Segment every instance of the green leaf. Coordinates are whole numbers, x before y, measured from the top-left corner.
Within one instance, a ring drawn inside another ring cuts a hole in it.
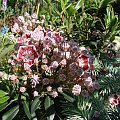
[[[53,120],[55,115],[54,101],[50,99],[52,98],[48,97],[50,96],[46,96],[44,104],[45,104],[45,109],[47,113],[47,120]]]
[[[64,97],[64,98],[70,102],[74,102],[76,100],[74,99],[70,96],[65,93],[61,93]]]
[[[14,45],[9,45],[9,46],[4,48],[2,52],[0,52],[0,60],[2,60],[5,56],[6,58],[6,55],[12,51],[13,49],[14,51]]]
[[[19,106],[18,105],[12,108],[8,111],[2,116],[2,120],[11,120],[16,116],[19,111]]]
[[[0,112],[6,108],[9,104],[8,102],[3,102],[5,103],[0,104]],[[11,104],[11,103],[10,102],[10,104]]]
[[[110,32],[114,32],[115,31],[117,27],[117,23],[118,21],[117,17],[114,17],[111,21],[109,26],[109,30]]]
[[[82,0],[79,0],[75,7],[76,11],[77,10],[80,8],[82,8]]]
[[[12,102],[16,101],[16,99],[13,99],[13,100],[8,103],[9,102],[5,102],[1,104],[0,105],[0,112],[10,105]],[[18,99],[17,98],[17,100],[18,100]]]
[[[4,103],[5,102],[10,98],[9,96],[5,96],[1,98],[0,99],[0,104]]]
[[[0,90],[0,98],[3,97],[9,93],[2,91],[4,90]]]
[[[38,109],[41,102],[39,98],[41,97],[36,97],[32,103],[31,108],[31,114],[33,114],[36,110],[37,109]]]
[[[73,15],[78,11],[76,9],[71,3],[68,8],[66,10],[68,14],[68,16],[72,16]]]
[[[23,106],[25,113],[29,119],[32,119],[32,115],[30,114],[29,107],[29,103],[25,101],[24,100]]]

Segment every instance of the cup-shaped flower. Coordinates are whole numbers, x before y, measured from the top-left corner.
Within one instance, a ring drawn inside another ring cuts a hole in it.
[[[18,49],[17,59],[24,63],[30,65],[31,67],[34,63],[34,61],[37,57],[38,59],[38,53],[37,55],[36,49],[34,45],[30,45],[26,46],[20,46],[19,51]]]

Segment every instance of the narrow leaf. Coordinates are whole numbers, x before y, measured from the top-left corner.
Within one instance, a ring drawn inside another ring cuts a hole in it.
[[[47,120],[53,120],[55,115],[54,101],[52,100],[51,99],[48,95],[45,99],[45,104],[44,102],[45,106],[45,109],[47,113]]]
[[[32,103],[31,108],[31,113],[33,114],[34,113],[36,109],[38,109],[39,106],[41,102],[39,99],[41,97],[36,97]]]
[[[2,116],[2,120],[11,120],[16,116],[19,111],[19,106],[18,105],[12,108],[8,111]]]
[[[79,0],[75,7],[76,11],[77,10],[82,7],[82,0]]]
[[[61,93],[64,97],[64,98],[70,102],[74,102],[75,99],[65,93]]]
[[[24,101],[23,106],[25,113],[29,119],[32,119],[32,117],[30,113],[29,108],[28,102]]]

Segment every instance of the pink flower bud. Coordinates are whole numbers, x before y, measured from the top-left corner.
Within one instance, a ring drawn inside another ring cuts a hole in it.
[[[52,91],[52,87],[51,86],[47,86],[46,88],[48,92]]]
[[[51,94],[52,97],[55,98],[59,95],[58,94],[56,91],[53,91]]]
[[[58,87],[57,89],[59,93],[62,93],[63,91],[62,87]]]
[[[20,87],[20,92],[25,92],[26,90],[26,88],[24,87]]]

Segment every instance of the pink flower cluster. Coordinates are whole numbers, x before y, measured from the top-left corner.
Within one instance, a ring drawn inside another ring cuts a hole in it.
[[[58,92],[62,92],[63,88],[66,89],[66,87],[72,87],[72,92],[75,96],[80,94],[82,90],[85,91],[91,92],[95,89],[96,89],[100,88],[97,82],[93,80],[93,78],[90,71],[94,70],[94,66],[93,64],[94,58],[90,55],[89,50],[88,50],[84,47],[79,47],[78,43],[77,43],[73,41],[68,41],[60,35],[59,31],[56,31],[49,26],[45,27],[42,27],[44,17],[42,15],[42,21],[37,20],[37,16],[34,13],[31,17],[27,12],[26,17],[20,16],[19,15],[18,19],[20,23],[15,23],[12,29],[11,30],[16,36],[15,35],[16,40],[15,49],[18,50],[17,55],[13,60],[15,64],[12,64],[13,68],[15,67],[13,66],[18,66],[20,70],[15,73],[17,76],[21,71],[24,76],[27,76],[26,80],[23,80],[23,83],[26,83],[21,86],[20,91],[24,91],[28,90],[26,89],[23,90],[23,87],[27,87],[27,81],[28,79],[31,86],[34,90],[34,96],[36,96],[45,91],[49,94],[54,97],[58,97]],[[41,85],[42,89],[43,90],[38,89]]]

